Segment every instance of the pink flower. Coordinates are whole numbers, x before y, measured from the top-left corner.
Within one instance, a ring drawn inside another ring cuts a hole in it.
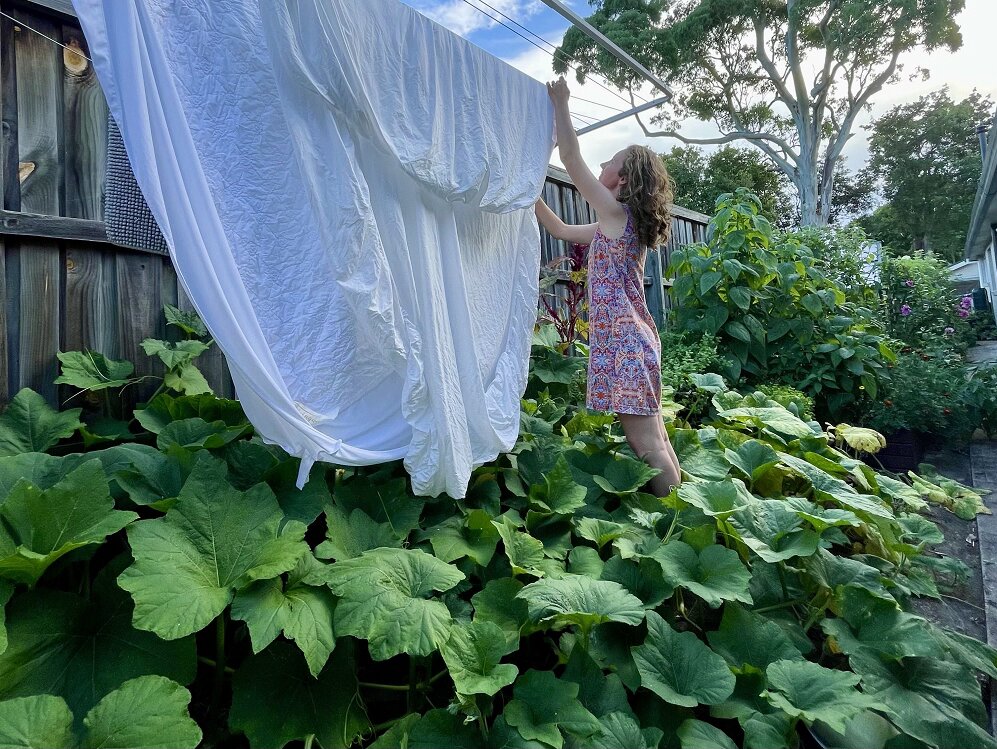
[[[963,296],[960,301],[960,308],[969,310],[972,306],[972,299],[968,296]]]
[[[958,314],[960,318],[965,318],[969,316],[970,312],[966,309],[960,308],[962,309],[957,310],[957,314]]]
[[[909,287],[914,287],[915,283],[913,279],[906,279],[904,283],[905,283],[905,285]]]
[[[950,336],[954,334],[955,330],[951,327],[947,327],[943,329],[946,336]]]
[[[905,317],[910,315],[912,311],[911,307],[907,304],[901,305],[900,311],[901,315]]]

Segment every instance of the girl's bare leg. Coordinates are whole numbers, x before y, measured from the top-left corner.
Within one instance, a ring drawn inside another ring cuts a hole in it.
[[[619,414],[624,433],[631,448],[637,456],[653,468],[659,469],[660,473],[650,480],[651,487],[656,496],[666,496],[672,488],[679,485],[681,481],[677,457],[664,431],[660,414],[646,415]]]

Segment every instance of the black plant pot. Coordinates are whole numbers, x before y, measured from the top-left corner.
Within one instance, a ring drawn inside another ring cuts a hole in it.
[[[920,433],[904,429],[886,435],[887,446],[874,455],[885,469],[895,472],[901,473],[911,470],[917,470],[918,465],[923,461],[926,445],[926,440]]]

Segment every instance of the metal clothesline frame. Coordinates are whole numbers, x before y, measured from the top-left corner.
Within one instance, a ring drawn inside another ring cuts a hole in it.
[[[670,101],[674,97],[671,87],[580,16],[564,4],[563,0],[540,0],[547,6],[559,14],[606,51],[610,53],[639,76],[651,84],[663,94],[662,96],[613,116],[584,127],[576,131],[576,135],[582,135]]]

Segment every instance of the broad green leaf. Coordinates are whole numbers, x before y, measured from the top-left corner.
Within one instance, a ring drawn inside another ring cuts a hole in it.
[[[0,580],[0,655],[6,650],[8,642],[6,623],[5,607],[12,596],[14,592],[14,584],[9,581]]]
[[[331,504],[325,511],[326,521],[326,540],[319,544],[314,553],[320,559],[334,559],[338,561],[358,557],[366,551],[383,546],[401,548],[402,542],[391,530],[391,526],[386,523],[376,523],[362,510],[356,509],[347,516],[345,512]]]
[[[222,399],[208,394],[189,396],[175,396],[168,393],[160,393],[143,408],[135,410],[135,417],[146,430],[159,435],[169,423],[196,417],[208,422],[222,421],[230,427],[248,426],[249,423],[238,401]]]
[[[894,516],[890,508],[886,506],[879,497],[859,494],[848,484],[804,460],[785,453],[780,453],[780,461],[800,475],[809,480],[813,488],[815,496],[818,500],[835,502],[847,509],[860,514],[892,520]]]
[[[652,468],[642,461],[623,456],[618,456],[609,463],[602,474],[593,476],[594,482],[607,493],[619,495],[630,494],[638,490],[661,471]]]
[[[86,423],[79,431],[84,443],[85,449],[90,449],[96,445],[106,442],[118,442],[135,438],[129,427],[129,422],[103,417],[98,417]]]
[[[688,719],[679,726],[677,733],[681,741],[681,749],[737,749],[736,744],[720,729],[706,722],[694,719]]]
[[[519,592],[518,597],[527,601],[530,616],[533,620],[557,626],[576,625],[586,631],[596,624],[614,621],[636,626],[644,619],[644,603],[618,583],[593,579],[579,575],[566,575],[559,579],[543,579],[528,585]]]
[[[575,546],[568,555],[568,570],[571,574],[584,575],[596,580],[601,579],[605,563],[596,549],[586,546]]]
[[[807,525],[781,500],[763,500],[753,502],[749,507],[736,513],[729,518],[729,523],[743,542],[760,557],[767,562],[773,563],[796,557],[806,557],[812,555],[818,549],[820,538],[817,532]]]
[[[769,687],[766,695],[771,703],[791,716],[798,717],[808,722],[821,721],[836,730],[843,731],[846,723],[853,716],[870,709],[888,709],[881,701],[856,689],[860,677],[852,673],[828,669],[811,662],[791,660],[772,663],[766,669]]]
[[[628,533],[628,526],[623,524],[599,518],[587,517],[574,519],[576,533],[579,537],[594,542],[600,549],[608,543],[620,538]]]
[[[607,676],[584,648],[576,644],[571,650],[562,678],[567,681],[574,682],[579,685],[578,699],[584,707],[597,717],[602,718],[611,713],[631,713],[627,693],[619,676],[614,673]]]
[[[587,494],[587,488],[575,482],[569,466],[562,454],[552,469],[545,474],[543,483],[534,484],[530,489],[529,500],[531,504],[544,511],[559,514],[571,514],[577,509],[584,507]]]
[[[289,643],[278,641],[259,654],[251,656],[239,668],[232,679],[232,702],[228,721],[233,730],[245,732],[252,749],[272,749],[313,735],[322,749],[347,749],[371,728],[358,693],[355,662],[348,646],[337,647],[331,658],[317,678],[311,676],[300,652]]]
[[[327,506],[331,505],[331,496],[326,477],[327,465],[318,463],[312,467],[305,485],[299,490],[296,485],[297,476],[300,466],[300,459],[282,459],[279,464],[268,472],[265,479],[273,491],[284,514],[285,522],[296,520],[306,525],[311,525]]]
[[[231,610],[233,619],[245,621],[249,629],[254,653],[258,653],[271,644],[281,632],[296,643],[304,654],[312,675],[317,677],[335,646],[333,620],[336,600],[323,582],[324,565],[316,561],[310,553],[305,553],[289,575],[285,585],[279,578],[258,581],[236,593]]]
[[[99,460],[94,459],[83,464],[51,488],[42,490],[23,480],[17,483],[0,506],[0,576],[33,586],[51,564],[72,550],[89,545],[102,543],[107,536],[116,532],[130,523],[137,517],[136,513],[115,510],[104,471]]]
[[[539,577],[543,575],[540,565],[544,562],[544,548],[542,542],[525,533],[518,531],[515,526],[509,519],[504,517],[500,520],[492,521],[502,539],[505,552],[514,574],[529,574]]]
[[[696,430],[677,429],[672,439],[673,446],[679,459],[683,472],[702,480],[722,480],[727,477],[730,470],[730,464],[726,457],[723,449],[703,444]]]
[[[736,669],[742,669],[746,664],[763,671],[770,664],[776,661],[802,659],[802,655],[779,625],[763,616],[748,610],[734,603],[727,603],[725,607],[719,630],[708,632],[707,636],[712,649],[721,655]]]
[[[159,433],[157,439],[157,447],[164,452],[174,445],[189,449],[214,449],[222,447],[252,431],[249,425],[230,426],[220,420],[208,422],[198,416],[167,423]]]
[[[369,749],[441,749],[479,749],[483,746],[481,733],[475,726],[465,724],[459,716],[452,714],[444,709],[433,709],[422,715],[412,714],[406,716],[371,745]],[[517,745],[510,745],[508,749],[512,749]]]
[[[734,450],[727,448],[724,454],[730,463],[741,471],[751,481],[757,480],[769,469],[778,463],[779,459],[778,454],[768,445],[761,441],[752,439],[747,441]]]
[[[477,593],[471,597],[475,620],[493,622],[501,628],[509,645],[514,646],[519,643],[522,628],[529,620],[528,606],[525,601],[516,596],[524,585],[513,578],[506,577],[490,581]]]
[[[265,480],[269,472],[279,465],[284,456],[279,448],[264,443],[257,437],[247,440],[238,440],[230,443],[219,450],[218,455],[223,458],[228,466],[228,477],[233,486],[240,490],[245,490]]]
[[[36,749],[42,747],[46,749],[75,749],[76,744],[73,732],[73,716],[66,703],[61,697],[49,695],[36,695],[0,701],[0,747],[7,749]]]
[[[873,567],[855,559],[835,555],[824,549],[819,549],[816,554],[802,560],[803,566],[811,576],[812,580],[835,592],[843,586],[852,585],[863,587],[874,593],[882,595],[886,594],[880,571]]]
[[[565,568],[563,562],[572,548],[572,532],[573,526],[571,518],[567,516],[533,511],[529,510],[526,517],[526,531],[542,544],[545,557],[559,561],[561,569]],[[545,562],[542,568],[548,566]]]
[[[754,503],[755,499],[739,479],[729,479],[717,482],[711,481],[696,483],[685,482],[678,487],[678,495],[683,501],[700,509],[707,515],[724,519]]]
[[[430,598],[433,592],[445,592],[465,578],[459,570],[420,550],[380,548],[364,552],[361,557],[339,561],[327,567],[324,574],[327,583],[341,599],[336,608],[335,627],[338,635],[351,635],[368,641],[371,655],[375,660],[384,660],[403,653],[411,655],[429,655],[448,639],[452,616],[443,602]]]
[[[183,310],[168,304],[164,304],[164,314],[168,325],[173,325],[179,328],[188,334],[200,337],[207,336],[208,332],[203,322],[196,311],[192,310]]]
[[[157,339],[147,338],[140,343],[146,355],[159,357],[167,369],[173,369],[186,364],[209,348],[207,344],[197,340],[185,339],[175,343]]]
[[[992,679],[997,679],[997,650],[971,636],[964,635],[953,630],[943,630],[935,627],[934,632],[936,637],[954,660],[973,669],[989,675]],[[0,594],[0,601],[4,600],[1,592]]]
[[[653,559],[645,558],[630,560],[614,555],[603,566],[601,579],[618,583],[642,601],[645,608],[654,608],[672,595],[675,588],[664,580],[660,564]]]
[[[56,353],[61,365],[61,375],[53,381],[57,384],[67,384],[81,389],[94,391],[123,386],[136,381],[132,377],[134,369],[133,363],[123,360],[114,360],[94,351],[73,351]]]
[[[81,412],[80,408],[58,412],[51,407],[40,394],[26,388],[18,392],[0,415],[0,456],[16,455],[20,453],[44,452],[53,446],[61,439],[70,437],[83,425],[79,417]]]
[[[487,566],[495,553],[500,536],[486,511],[478,509],[472,511],[465,516],[453,515],[443,522],[426,531],[436,557],[445,562],[450,563],[467,556],[478,565]]]
[[[134,629],[131,623],[132,603],[126,594],[114,585],[113,574],[102,573],[94,586],[92,604],[70,593],[39,589],[19,594],[7,604],[8,647],[0,656],[0,698],[53,694],[65,698],[78,722],[103,697],[130,679],[149,674],[158,674],[185,684],[192,682],[196,672],[196,656],[193,637],[167,642],[150,633]]]
[[[77,454],[65,456],[54,456],[43,453],[34,452],[0,457],[0,499],[6,497],[17,483],[22,479],[43,490],[52,487],[84,462],[97,458],[100,453]],[[147,448],[155,452],[155,448]],[[115,451],[120,448],[110,448]]]
[[[164,376],[164,385],[176,391],[188,395],[212,394],[213,391],[202,373],[195,364],[188,362],[181,365],[175,370],[167,371]]]
[[[202,731],[190,717],[187,710],[192,696],[183,686],[162,676],[149,675],[129,680],[100,700],[85,717],[86,735],[82,745],[86,749],[194,749],[201,743]]]
[[[852,511],[834,508],[828,509],[819,506],[803,498],[793,497],[784,499],[786,507],[792,510],[802,519],[808,522],[818,533],[822,533],[829,528],[847,526],[854,527],[859,526],[863,523]]]
[[[113,477],[134,503],[140,505],[151,505],[174,499],[179,494],[190,471],[190,453],[176,449],[165,453],[147,446],[135,444],[127,446],[134,449],[129,452],[129,466],[114,473]]]
[[[514,651],[516,647],[508,643],[500,626],[490,621],[478,620],[465,625],[455,625],[450,631],[449,639],[441,645],[440,651],[459,696],[471,696],[479,694],[489,696],[495,695],[498,691],[514,682],[519,672],[515,665],[499,663],[502,657]]]
[[[704,599],[711,607],[716,608],[725,600],[735,600],[750,604],[752,600],[749,590],[750,576],[736,552],[719,545],[708,546],[699,553],[686,543],[673,540],[658,547],[650,556],[660,564],[665,581],[672,586],[685,588]]]
[[[174,639],[199,631],[220,614],[231,601],[235,592],[256,580],[267,580],[291,569],[308,548],[303,540],[305,525],[291,521],[278,533],[283,516],[271,490],[262,483],[245,492],[236,491],[227,481],[225,463],[204,454],[195,465],[178,498],[165,517],[132,524],[127,532],[134,562],[118,579],[119,585],[131,593],[135,603],[134,625],[153,632],[166,639]]]
[[[808,425],[783,407],[742,407],[720,411],[717,416],[722,419],[765,430],[780,436],[790,439],[800,437],[813,436],[814,432]]]
[[[559,749],[564,745],[563,732],[580,739],[588,739],[602,730],[599,720],[581,705],[577,698],[580,688],[573,682],[559,679],[550,671],[530,670],[520,676],[514,687],[514,699],[507,704],[503,714],[507,723],[518,730],[524,738],[539,741]]]
[[[698,704],[716,704],[722,702],[734,692],[735,678],[722,657],[711,650],[691,632],[677,632],[655,612],[647,612],[648,633],[643,645],[631,649],[641,680],[641,686],[653,692],[667,703],[692,708]]]
[[[862,677],[862,684],[871,697],[885,704],[894,723],[906,734],[933,746],[984,747],[992,749],[997,743],[986,730],[987,714],[980,698],[979,686],[966,667],[931,658],[906,658],[901,661],[885,661],[873,653],[860,653],[849,657],[850,665]]]
[[[850,655],[866,651],[872,651],[891,657],[900,658],[910,656],[936,657],[941,654],[941,648],[933,636],[929,624],[923,618],[903,612],[896,603],[878,596],[864,588],[849,584],[838,594],[840,618],[823,620],[821,626],[825,633],[834,638],[841,650]]]
[[[425,504],[425,499],[414,497],[408,490],[406,478],[392,479],[385,482],[378,482],[362,475],[336,482],[334,496],[335,504],[348,513],[360,508],[375,522],[388,524],[392,531],[398,538],[403,539],[418,526],[421,513]]]
[[[585,746],[591,749],[657,749],[663,734],[660,729],[652,728],[641,729],[636,719],[631,715],[625,712],[613,712],[601,717],[600,722],[601,726],[598,734],[586,742]]]

